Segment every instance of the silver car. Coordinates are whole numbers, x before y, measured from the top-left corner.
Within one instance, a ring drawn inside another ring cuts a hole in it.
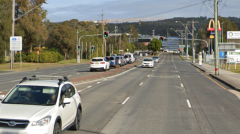
[[[152,57],[152,58],[154,62],[159,62],[159,57],[155,56]]]

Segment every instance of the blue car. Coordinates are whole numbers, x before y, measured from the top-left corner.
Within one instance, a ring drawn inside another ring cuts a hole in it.
[[[110,61],[110,67],[112,67],[117,68],[115,67],[119,66],[118,59],[116,59],[116,56],[106,56],[108,57],[104,57],[109,61]]]

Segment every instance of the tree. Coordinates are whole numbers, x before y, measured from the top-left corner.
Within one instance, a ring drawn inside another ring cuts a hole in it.
[[[157,51],[161,51],[160,50],[162,46],[162,43],[158,40],[160,39],[153,38],[148,46],[148,50],[151,50],[155,52]]]
[[[46,13],[47,11],[42,9],[39,5],[45,1],[46,0],[16,0],[16,16],[18,17],[22,16],[22,17],[15,21],[16,25],[16,34],[14,35],[22,36],[23,38],[23,51],[30,53],[32,52],[34,46],[37,46],[44,43],[46,40],[48,36],[46,24],[45,26],[44,21],[46,21]],[[38,7],[27,14],[24,14],[35,7]]]
[[[8,52],[9,50],[10,39],[11,33],[11,3],[13,3],[9,0],[0,0],[0,12],[1,10],[0,15],[0,63],[6,62],[5,61],[5,54],[4,56],[5,52],[4,51]]]

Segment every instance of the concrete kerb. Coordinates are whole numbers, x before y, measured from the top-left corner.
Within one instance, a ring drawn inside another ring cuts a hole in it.
[[[206,73],[206,71],[200,67],[193,64],[193,63],[189,63],[196,68],[197,68],[203,72]]]

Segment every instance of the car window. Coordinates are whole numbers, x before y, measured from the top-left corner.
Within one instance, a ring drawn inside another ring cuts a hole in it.
[[[114,60],[114,57],[106,57],[107,60]]]
[[[66,98],[70,98],[75,94],[75,90],[73,86],[71,84],[67,84],[65,85],[66,89]]]
[[[63,101],[64,99],[67,95],[67,90],[66,86],[62,86],[61,90],[61,94],[59,100],[60,98],[59,102],[60,101],[59,105],[63,104]]]
[[[152,61],[152,59],[145,59],[142,61]]]
[[[92,61],[103,61],[103,59],[92,59]]]
[[[50,102],[51,100],[51,105],[53,105],[56,103],[56,99],[58,96],[58,88],[56,87],[38,86],[16,86],[6,97],[3,101],[2,103],[17,104],[21,104],[38,105],[48,105],[48,101]]]

